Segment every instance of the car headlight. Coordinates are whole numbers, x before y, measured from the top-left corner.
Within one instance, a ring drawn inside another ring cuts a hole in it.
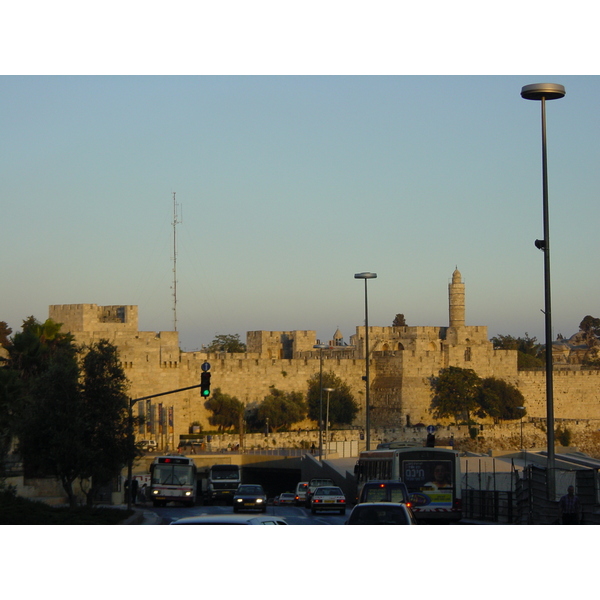
[[[159,493],[158,490],[153,490],[152,493],[156,495]]]
[[[262,503],[263,501],[263,499],[261,498],[259,498],[257,499],[256,500],[257,503]]]
[[[187,496],[191,496],[192,493],[190,491],[186,491],[185,495]]]
[[[240,498],[237,498],[236,501],[237,502],[241,502],[244,501]]]

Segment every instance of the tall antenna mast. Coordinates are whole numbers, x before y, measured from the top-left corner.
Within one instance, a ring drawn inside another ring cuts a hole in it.
[[[177,248],[176,225],[182,222],[178,220],[176,197],[176,193],[173,191],[173,269],[173,323],[174,331],[177,331]]]

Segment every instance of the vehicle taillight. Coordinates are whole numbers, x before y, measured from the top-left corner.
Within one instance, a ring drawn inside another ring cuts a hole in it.
[[[458,498],[457,497],[454,501],[453,506],[454,510],[460,511],[461,509],[462,511],[462,500]]]

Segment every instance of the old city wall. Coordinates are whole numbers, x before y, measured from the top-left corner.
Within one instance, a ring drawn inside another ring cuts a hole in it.
[[[137,330],[137,306],[100,306],[91,305],[56,305],[50,307],[50,317],[64,324],[63,330],[74,332],[78,343],[88,344],[106,338],[117,346],[127,376],[131,383],[129,392],[132,399],[199,384],[202,362],[211,362],[212,388],[236,397],[249,407],[259,404],[273,387],[289,392],[306,390],[308,379],[320,370],[319,352],[311,348],[317,340],[314,332],[248,332],[248,347],[257,351],[240,354],[209,354],[201,352],[181,353],[177,332],[141,332]],[[546,413],[545,372],[518,372],[516,351],[494,350],[487,338],[487,327],[370,327],[373,344],[371,368],[371,422],[374,427],[402,427],[433,422],[429,410],[431,401],[430,378],[437,375],[442,367],[455,366],[474,369],[480,377],[493,376],[517,385],[524,395],[529,419],[545,419]],[[554,380],[555,415],[557,419],[600,419],[600,371],[557,370]],[[172,439],[176,441],[196,421],[209,430],[208,413],[196,389],[150,400],[152,404],[173,408]],[[364,328],[357,327],[355,358],[336,358],[328,351],[323,353],[323,371],[332,371],[349,385],[361,409],[355,424],[363,424],[365,398],[363,377],[365,370],[364,356],[360,350]]]

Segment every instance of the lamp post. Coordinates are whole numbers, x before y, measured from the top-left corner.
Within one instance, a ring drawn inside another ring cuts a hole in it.
[[[319,374],[319,461],[322,461],[323,445],[322,430],[323,414],[322,416],[323,394],[322,380],[323,368],[323,350],[330,347],[326,344],[317,344],[312,347],[319,350],[320,365]]]
[[[542,83],[523,86],[521,93],[522,98],[541,102],[542,150],[543,221],[544,239],[535,241],[535,246],[544,252],[545,306],[545,354],[547,421],[547,441],[548,467],[547,489],[549,498],[554,501],[555,487],[555,462],[554,429],[553,386],[552,340],[550,264],[549,218],[548,203],[547,158],[546,135],[546,100],[560,99],[565,96],[565,88],[560,84]]]
[[[364,379],[366,384],[366,392],[365,401],[366,417],[365,421],[366,431],[366,450],[370,451],[370,400],[369,367],[369,336],[368,313],[368,306],[367,283],[368,279],[372,279],[377,278],[377,274],[370,272],[362,272],[354,275],[354,279],[364,279],[365,285],[365,351],[366,371]]]
[[[329,406],[330,392],[334,391],[334,388],[323,388],[323,391],[327,392],[326,415],[326,419],[325,423],[326,429],[326,433],[325,437],[327,445],[326,453],[326,457],[329,458],[329,437],[328,433],[329,417]]]

